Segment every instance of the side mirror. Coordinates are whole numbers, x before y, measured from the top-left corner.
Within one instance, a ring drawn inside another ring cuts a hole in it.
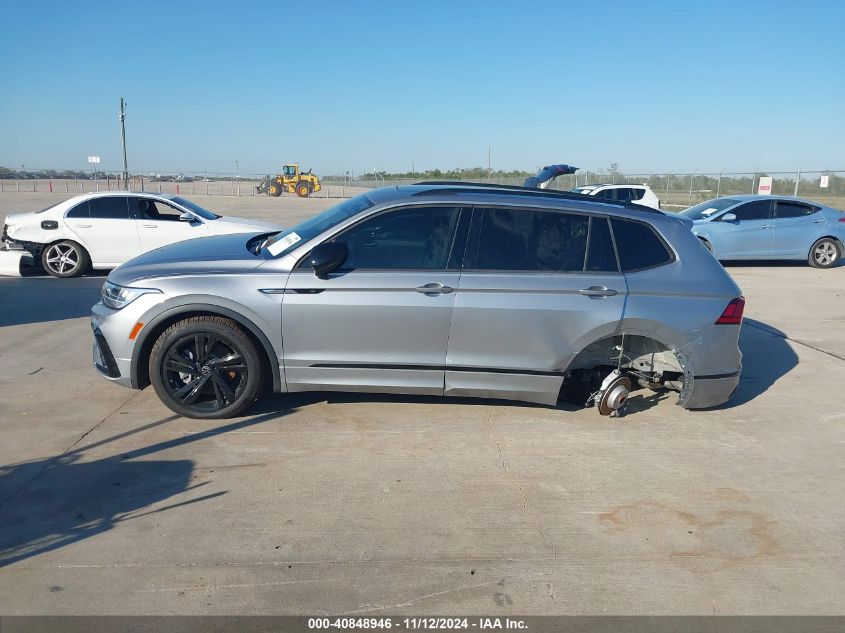
[[[196,218],[192,213],[188,212],[184,212],[179,216],[179,220],[185,222],[195,222]]]
[[[723,221],[730,222],[734,222],[738,221],[738,220],[737,216],[733,213],[727,213],[720,218]]]
[[[348,250],[345,244],[340,242],[331,242],[318,245],[312,251],[310,257],[310,262],[316,276],[322,278],[340,267],[347,260],[348,254]]]

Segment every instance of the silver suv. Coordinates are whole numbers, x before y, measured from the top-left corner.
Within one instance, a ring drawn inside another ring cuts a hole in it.
[[[380,189],[348,200],[288,230],[273,234],[240,234],[196,239],[146,253],[112,271],[102,289],[102,300],[92,308],[95,367],[110,380],[137,389],[151,383],[162,402],[181,416],[218,419],[237,415],[259,397],[264,386],[278,392],[327,390],[502,398],[554,405],[560,397],[595,406],[602,415],[620,413],[632,388],[671,389],[681,392],[677,403],[687,408],[711,407],[726,402],[737,386],[742,362],[738,341],[744,303],[738,286],[679,219],[638,205],[589,200],[577,194],[491,185],[426,183]]]

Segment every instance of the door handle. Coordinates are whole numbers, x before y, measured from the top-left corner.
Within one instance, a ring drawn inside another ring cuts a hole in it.
[[[591,286],[591,287],[583,289],[578,290],[578,293],[584,296],[594,297],[613,296],[619,293],[615,290],[609,289],[603,286]]]
[[[824,223],[824,220],[818,219],[820,220],[815,220],[811,223],[815,224],[819,224]]]
[[[77,228],[91,228],[92,225],[88,224],[76,224]]]
[[[442,284],[438,282],[432,282],[416,288],[415,291],[421,293],[429,295],[448,294],[453,292],[454,288]]]
[[[761,229],[768,229],[772,227],[772,225],[765,225],[761,226]]]
[[[157,225],[149,224],[143,224],[145,225],[141,225],[145,228],[149,228],[153,229],[157,228]]]

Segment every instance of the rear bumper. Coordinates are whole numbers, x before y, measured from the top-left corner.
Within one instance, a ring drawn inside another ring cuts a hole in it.
[[[694,378],[692,394],[684,406],[688,409],[702,409],[714,407],[723,404],[729,400],[737,388],[740,377],[740,372],[717,376],[703,376]]]

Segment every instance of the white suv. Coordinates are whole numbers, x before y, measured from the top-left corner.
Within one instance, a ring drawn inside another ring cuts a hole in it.
[[[660,201],[654,192],[646,185],[618,184],[596,184],[574,188],[572,192],[595,197],[615,202],[630,202],[656,209],[660,209]]]

